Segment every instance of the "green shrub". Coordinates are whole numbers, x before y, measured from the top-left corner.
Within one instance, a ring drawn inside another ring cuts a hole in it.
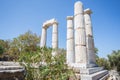
[[[4,50],[2,46],[0,46],[0,55],[3,54]]]
[[[20,63],[21,62],[25,62],[24,66],[26,67],[27,72],[26,76],[26,80],[66,80],[70,77],[68,76],[72,76],[74,74],[72,70],[68,69],[67,65],[65,63],[65,54],[61,54],[63,53],[56,55],[58,56],[52,57],[51,53],[52,51],[52,49],[50,48],[40,48],[42,49],[37,49],[39,50],[34,53],[22,53],[19,58]],[[35,68],[35,65],[37,65],[37,68]]]

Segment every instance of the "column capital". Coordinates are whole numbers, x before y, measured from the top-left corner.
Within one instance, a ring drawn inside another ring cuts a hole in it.
[[[45,25],[43,26],[41,27],[46,30],[46,29],[49,27]]]
[[[43,27],[45,28],[49,28],[47,27],[54,25],[52,24],[57,24],[58,26],[58,23],[56,19],[54,17],[53,19],[47,20],[47,21],[43,23]]]
[[[89,14],[89,15],[93,13],[90,8],[88,8],[84,10],[84,14]]]
[[[53,24],[58,24],[56,25],[60,24],[56,21],[54,21]]]
[[[73,20],[73,16],[67,16],[67,18],[65,19],[69,20]]]

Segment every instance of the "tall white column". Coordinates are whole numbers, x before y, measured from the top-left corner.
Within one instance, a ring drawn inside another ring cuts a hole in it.
[[[54,57],[57,53],[58,45],[58,23],[56,22],[54,22],[53,25],[52,38],[52,47],[53,49],[52,54]]]
[[[42,32],[41,36],[40,47],[45,47],[46,45],[46,36],[47,32],[45,28],[42,28]]]
[[[75,61],[74,47],[74,32],[73,27],[74,29],[73,25],[74,27],[73,22],[73,16],[67,16],[67,45],[66,58],[68,60],[66,60],[68,64],[70,63],[74,63]]]
[[[94,42],[92,29],[91,16],[90,16],[92,12],[91,11],[90,9],[86,9],[84,12],[85,23],[86,35],[86,42],[87,50],[88,60],[88,64],[95,64],[96,63],[95,56]]]
[[[86,67],[87,62],[87,58],[86,43],[86,39],[85,28],[84,17],[83,4],[79,1],[77,1],[74,6],[74,23],[75,29],[74,27],[75,31],[75,61],[76,63],[80,63],[83,64],[83,67]]]

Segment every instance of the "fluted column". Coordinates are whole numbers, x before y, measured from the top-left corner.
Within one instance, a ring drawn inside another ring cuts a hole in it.
[[[92,29],[91,16],[90,16],[92,12],[91,11],[90,9],[86,9],[84,12],[85,23],[86,35],[86,42],[87,50],[88,60],[88,64],[95,64],[96,60],[95,62],[95,55],[94,42]]]
[[[53,24],[52,37],[52,47],[53,49],[52,54],[54,57],[57,53],[58,43],[58,24],[59,23],[55,22]]]
[[[66,59],[68,60],[66,60],[68,64],[70,63],[74,63],[75,61],[74,47],[74,34],[73,25],[74,27],[73,22],[73,16],[67,16],[67,46]]]
[[[85,28],[84,17],[83,13],[84,14],[83,8],[83,4],[79,1],[77,1],[74,6],[74,23],[75,29],[74,27],[75,31],[75,62],[78,63],[87,64],[87,60],[86,45],[86,39]],[[87,66],[82,66],[85,67]]]
[[[46,28],[43,27],[42,30],[41,38],[40,47],[45,47],[46,45],[46,35],[47,33]]]

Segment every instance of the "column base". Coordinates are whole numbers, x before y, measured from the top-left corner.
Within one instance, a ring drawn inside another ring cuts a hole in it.
[[[80,70],[80,74],[94,74],[92,73],[98,72],[103,70],[103,67],[93,67],[93,68],[81,69]]]
[[[93,64],[84,64],[76,63],[72,63],[68,65],[69,67],[73,68],[74,71],[77,78],[77,79],[80,78],[80,80],[101,80],[99,79],[104,80],[108,77],[105,75],[108,75],[108,71],[107,70],[103,70],[103,67],[93,67],[98,65]]]
[[[87,74],[87,75],[85,74],[81,74],[80,77],[81,80],[106,80],[108,76],[108,71],[107,70],[103,70],[92,74]]]
[[[87,64],[87,68],[99,67],[98,66],[98,65],[94,63],[89,63],[91,64]]]

